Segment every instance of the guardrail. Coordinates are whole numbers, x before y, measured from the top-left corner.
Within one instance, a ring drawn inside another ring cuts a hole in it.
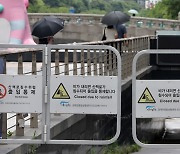
[[[110,52],[106,52],[109,54],[103,54],[100,50],[97,55],[96,50],[92,51],[89,50],[79,51],[72,49],[71,52],[66,49],[60,50],[56,49],[58,50],[54,50],[52,58],[54,62],[51,66],[52,72],[57,75],[84,75],[113,76],[117,76],[117,60],[114,54]],[[124,39],[120,39],[107,41],[90,42],[82,43],[80,44],[93,45],[107,45],[111,46],[115,48],[120,52],[122,59],[122,73],[121,75],[123,80],[131,76],[132,72],[132,61],[137,52],[145,49],[149,49],[150,43],[150,39],[155,36],[144,36],[142,37],[137,37]],[[4,59],[6,63],[6,67],[5,74],[9,74],[8,66],[10,62],[6,61],[9,55],[17,57],[16,63],[17,67],[17,72],[14,74],[32,74],[36,75],[37,73],[41,73],[42,62],[37,62],[37,57],[42,57],[42,50],[26,49],[14,49],[10,49],[1,50],[0,54]],[[16,136],[23,136],[25,128],[19,127],[18,119],[23,119],[22,114],[18,113],[16,116],[16,123],[14,127],[16,126]],[[38,128],[38,113],[32,113],[28,119],[30,122],[30,128]],[[137,70],[141,70],[149,65],[149,57],[147,57],[139,60],[137,66]],[[7,138],[7,130],[9,130],[7,127],[7,114],[3,112],[3,139]],[[23,61],[27,58],[27,55],[29,59],[31,56],[31,62],[26,65],[25,64],[28,63]],[[25,68],[27,65],[30,69]],[[68,60],[72,58],[72,61]]]
[[[85,24],[100,24],[102,19],[103,15],[93,14],[79,14],[61,13],[28,13],[30,24],[32,24],[39,20],[45,16],[49,16],[51,15],[56,16],[65,20],[65,24],[69,24],[73,23],[80,24],[84,23]],[[180,21],[178,20],[160,19],[156,18],[152,18],[132,16],[130,20],[130,21],[126,24],[130,26],[143,27],[159,29],[180,30]]]
[[[180,30],[180,21],[178,20],[163,19],[153,18],[137,17],[132,17],[130,21],[129,25],[133,25],[137,27],[144,27],[156,29],[165,30],[165,29],[168,30],[166,29],[171,30]]]
[[[152,35],[153,36],[150,36],[134,37],[123,39],[118,39],[105,41],[101,41],[89,42],[80,43],[78,44],[91,45],[109,45],[115,48],[120,52],[122,60],[122,80],[123,80],[129,77],[132,73],[132,68],[131,70],[132,65],[132,61],[137,52],[142,50],[149,49],[150,47],[150,39],[152,39],[156,37]],[[137,66],[137,71],[139,71],[144,68],[148,66],[149,64],[149,56],[145,57],[147,58],[139,59]]]

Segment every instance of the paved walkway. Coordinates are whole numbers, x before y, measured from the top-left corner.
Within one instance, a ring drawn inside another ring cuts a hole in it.
[[[163,148],[165,149],[153,148],[141,148],[139,152],[132,153],[135,154],[180,154],[180,149],[169,149]]]

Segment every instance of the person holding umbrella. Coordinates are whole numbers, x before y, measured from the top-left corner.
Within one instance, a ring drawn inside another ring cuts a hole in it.
[[[133,15],[131,16],[136,16],[138,13],[138,11],[134,9],[131,9],[127,12]]]
[[[64,20],[56,17],[54,16],[48,16],[43,18],[39,21],[38,21],[33,25],[32,30],[32,35],[33,35],[39,38],[39,44],[51,44],[55,41],[54,40],[53,36],[58,32],[62,30],[63,30],[64,26]]]
[[[54,40],[54,37],[53,36],[49,36],[45,38],[39,38],[39,44],[53,44]]]
[[[117,34],[115,34],[115,38],[126,38],[127,36],[127,32],[126,27],[122,24],[129,21],[130,20],[130,16],[127,14],[120,11],[112,11],[104,15],[101,21],[102,23],[107,25],[108,26],[113,25],[115,28],[117,32]]]
[[[117,39],[120,38],[118,39],[123,38],[127,38],[127,32],[126,27],[122,24],[118,23],[116,26],[117,33],[115,34],[115,38]]]
[[[114,26],[112,25],[108,25],[110,26],[104,27],[103,36],[101,40],[103,41],[106,40],[110,40],[115,39],[116,30]]]

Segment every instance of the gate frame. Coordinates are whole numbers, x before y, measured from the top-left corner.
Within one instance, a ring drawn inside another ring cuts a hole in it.
[[[179,149],[180,142],[179,144],[145,144],[138,140],[136,133],[136,63],[139,57],[144,54],[175,54],[180,54],[180,50],[172,49],[161,49],[153,50],[148,49],[150,50],[143,50],[137,53],[134,58],[133,60],[132,71],[132,130],[133,138],[136,143],[137,144],[142,147],[149,148],[174,148]]]
[[[43,68],[42,75],[42,119],[41,127],[42,125],[41,132],[41,139],[0,139],[0,143],[19,144],[70,144],[74,145],[78,144],[85,145],[103,145],[110,144],[116,141],[118,138],[120,134],[121,122],[121,60],[120,53],[114,48],[110,46],[102,45],[50,45],[18,45],[4,44],[0,44],[0,47],[5,48],[28,48],[41,49],[43,53],[42,58],[42,64]],[[50,87],[49,89],[50,85],[51,68],[50,70],[51,62],[51,48],[68,49],[73,49],[71,50],[80,49],[84,49],[109,50],[116,54],[117,60],[117,68],[118,73],[117,80],[118,84],[117,89],[117,128],[116,133],[114,137],[108,140],[51,140],[50,137]]]
[[[45,125],[45,109],[44,105],[45,99],[44,94],[45,88],[44,88],[46,83],[44,82],[46,81],[43,76],[46,72],[46,68],[44,64],[45,60],[44,61],[45,57],[46,49],[46,45],[21,45],[5,44],[0,44],[0,48],[5,48],[9,49],[14,48],[29,48],[27,49],[31,48],[38,49],[42,50],[42,68],[43,66],[42,73],[42,103],[41,101],[42,105],[42,120],[41,127],[42,125],[41,131],[42,135],[41,139],[0,139],[0,143],[15,144],[43,144],[45,143],[44,138],[44,134],[43,136],[44,132],[45,128],[44,129]],[[23,51],[22,53],[24,53]],[[10,52],[9,54],[11,54]],[[6,75],[5,73],[4,75]]]
[[[92,49],[101,50],[99,49],[105,50],[109,50],[116,54],[117,60],[117,64],[118,70],[117,68],[118,74],[117,79],[118,83],[117,92],[117,114],[117,128],[115,136],[109,140],[54,140],[50,139],[50,125],[49,127],[50,121],[50,88],[47,89],[47,97],[48,95],[47,102],[49,102],[47,105],[48,114],[46,117],[46,128],[47,136],[46,143],[49,144],[70,144],[75,145],[79,144],[84,145],[103,145],[110,144],[116,141],[118,138],[120,134],[120,130],[121,126],[120,127],[121,121],[121,58],[119,52],[114,48],[110,46],[104,45],[65,45],[59,44],[61,45],[47,45],[48,54],[48,63],[46,64],[51,64],[49,61],[51,61],[51,48],[64,49],[80,50],[81,49],[94,50]],[[50,80],[51,72],[50,65],[48,65],[47,72],[47,78],[49,82],[47,83],[47,87],[50,87]]]

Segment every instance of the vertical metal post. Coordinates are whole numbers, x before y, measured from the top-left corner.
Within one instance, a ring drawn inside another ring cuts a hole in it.
[[[0,139],[4,138],[2,137],[3,135],[3,131],[2,133],[3,129],[2,131],[3,123],[3,113],[1,113],[0,116]]]
[[[90,56],[90,50],[88,48],[87,53],[87,75],[91,75],[91,56],[90,58],[91,54]]]
[[[31,113],[30,118],[31,116],[30,123],[30,128],[38,128],[38,114],[36,113]],[[32,52],[32,74],[35,75],[37,74],[37,69],[36,56],[36,52]]]
[[[94,69],[94,75],[97,75],[97,54],[95,49],[93,55]]]
[[[46,90],[45,94],[46,92],[45,96],[46,95],[44,99],[44,110],[42,110],[46,113],[43,113],[44,121],[43,119],[44,123],[44,132],[43,130],[44,134],[43,139],[45,143],[49,140],[50,140],[51,137],[50,132],[50,114],[51,116],[50,112],[50,86],[51,70],[51,48],[47,47],[45,50],[45,54],[44,56],[46,60],[44,60],[45,62],[43,64],[44,68],[43,72],[43,76],[46,76],[46,80],[42,79],[44,80],[43,83],[43,88],[44,86]],[[67,73],[65,71],[65,76],[68,72],[69,70],[68,67],[68,62],[67,64],[68,56],[68,50],[65,50],[65,65],[67,65],[66,68]],[[48,86],[49,88],[47,88]]]
[[[65,49],[65,75],[69,75],[69,62],[68,49]]]
[[[7,113],[2,113],[2,138],[5,139],[7,138]]]
[[[102,58],[103,54],[102,56],[102,50],[99,50],[99,75],[102,76],[103,75],[103,71]]]
[[[7,113],[3,113],[0,115],[1,117],[2,122],[1,120],[0,123],[0,129],[1,131],[0,134],[1,132],[0,137],[2,137],[4,139],[8,138],[7,137]],[[6,67],[6,57],[3,58],[4,62],[4,74],[6,74],[6,70],[7,72]]]
[[[113,75],[116,76],[117,74],[117,60],[116,55],[117,54],[113,53]]]
[[[108,65],[107,67],[108,64],[107,63],[108,59],[107,61],[108,51],[106,50],[104,50],[104,76],[107,76],[107,71]]]
[[[74,50],[73,55],[73,75],[77,75],[77,52],[78,51]]]
[[[19,120],[22,119],[23,119],[22,114],[23,113],[17,113],[16,116],[16,135],[19,136],[24,136],[24,128],[23,127],[19,127]],[[18,56],[18,74],[23,74],[23,58],[22,53],[19,53]]]
[[[109,66],[108,67],[109,71],[107,72],[109,72],[109,76],[112,76],[112,63],[113,65],[112,60],[113,60],[112,57],[112,52],[110,51],[108,51],[109,55],[108,53],[109,56],[108,61]]]
[[[123,80],[125,77],[125,73],[124,69],[125,71],[124,67],[125,63],[124,62],[124,54],[126,53],[122,53],[121,56],[122,63],[121,70],[122,68],[121,77]]]
[[[112,59],[113,64],[112,62],[112,69],[114,77],[116,74],[117,76],[117,62],[116,55],[117,54],[113,53],[112,56],[113,61]],[[113,42],[112,46],[116,49],[117,49],[117,43],[115,42]]]
[[[59,51],[60,50],[56,49],[55,54],[55,74],[58,75],[60,70],[59,69]]]
[[[117,49],[121,55],[121,47],[120,46],[121,42],[117,42]]]
[[[84,49],[81,49],[81,75],[84,75],[85,74],[84,61]]]
[[[50,91],[50,90],[51,89],[46,87],[50,87],[50,78],[51,72],[49,72],[51,65],[51,51],[49,55],[48,51],[49,53],[47,45],[43,51],[43,54],[42,69],[43,67],[42,72],[42,85],[43,89],[42,96],[42,127],[43,125],[42,130],[42,141],[43,139],[44,143],[46,143],[48,136],[47,138],[47,134],[50,133],[46,131],[50,130],[50,122],[49,118],[50,114],[49,101],[51,101],[47,98],[49,97],[48,95]]]
[[[60,58],[59,60],[59,51],[57,48],[55,51],[55,74],[58,75],[59,75],[60,71],[59,62]],[[55,116],[59,116],[62,114],[56,113],[54,113]],[[50,65],[51,65],[51,64],[50,63]]]

